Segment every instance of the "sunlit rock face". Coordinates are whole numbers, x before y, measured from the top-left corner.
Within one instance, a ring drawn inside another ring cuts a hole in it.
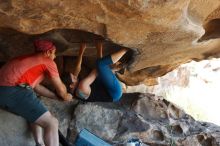
[[[114,1],[98,0],[94,1],[90,0],[66,0],[62,1],[56,0],[53,1],[49,0],[28,1],[18,0],[0,1],[0,20],[1,34],[4,32],[4,28],[10,28],[26,34],[41,34],[53,30],[58,29],[81,30],[93,33],[102,37],[108,39],[117,44],[131,48],[138,48],[139,54],[136,58],[131,71],[139,71],[134,73],[128,72],[119,78],[131,86],[145,82],[149,84],[154,84],[153,81],[146,80],[146,78],[154,78],[163,75],[177,67],[179,65],[192,59],[203,59],[212,56],[218,55],[220,51],[220,43],[218,39],[220,31],[218,27],[220,14],[219,11],[220,1],[216,0],[165,0],[137,0]],[[29,43],[32,39],[26,39],[18,36],[16,40],[13,44],[14,49],[18,51],[25,47],[31,49],[32,46]],[[71,37],[64,34],[68,43],[74,42]],[[0,57],[4,58],[7,53],[1,52]],[[1,41],[1,48],[5,48],[6,44]],[[1,36],[1,40],[5,39]],[[18,41],[18,46],[15,45]],[[22,44],[23,41],[27,43]],[[7,52],[8,49],[3,50]]]
[[[153,93],[164,97],[168,100],[177,105],[183,109],[188,113],[198,120],[208,121],[220,125],[220,117],[216,115],[216,111],[220,110],[219,104],[220,100],[219,98],[220,76],[220,59],[209,59],[211,60],[206,60],[198,62],[191,62],[182,65],[176,69],[162,77],[158,78],[158,85],[152,86],[145,86],[144,84],[134,87],[128,87],[126,92],[142,92]]]

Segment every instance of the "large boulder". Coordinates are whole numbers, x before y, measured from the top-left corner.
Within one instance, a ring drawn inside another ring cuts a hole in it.
[[[196,121],[190,116],[186,114],[181,110],[161,97],[150,94],[129,93],[123,95],[123,99],[118,103],[92,103],[80,104],[76,107],[70,129],[72,129],[72,136],[71,138],[74,142],[75,137],[83,128],[87,129],[110,143],[118,144],[123,143],[132,138],[138,138],[142,140],[142,142],[150,146],[161,145],[167,146],[172,145],[178,145],[187,146],[191,145],[204,146],[218,146],[220,141],[219,137],[217,135],[219,134],[220,128],[214,124]]]
[[[35,145],[33,138],[29,130],[27,122],[22,118],[6,111],[2,110],[0,110],[0,131],[0,145],[5,146],[16,146]]]
[[[54,100],[43,98],[43,102],[47,105],[50,111],[56,116],[60,123],[59,128],[66,137],[72,142],[73,142],[80,131],[85,128],[96,135],[112,144],[121,144],[132,138],[138,138],[145,144],[150,146],[159,145],[167,146],[176,144],[177,145],[187,146],[191,145],[206,146],[218,146],[220,143],[219,135],[220,127],[210,123],[196,121],[190,116],[186,114],[175,106],[164,99],[160,96],[156,96],[152,94],[128,93],[123,95],[123,97],[121,101],[117,103],[103,103],[99,102],[89,103],[76,102],[70,103],[66,103]],[[28,128],[26,121],[20,117],[0,109],[0,120],[0,145],[22,146],[30,145],[34,145],[34,140]],[[67,127],[69,130],[68,136],[66,133]]]

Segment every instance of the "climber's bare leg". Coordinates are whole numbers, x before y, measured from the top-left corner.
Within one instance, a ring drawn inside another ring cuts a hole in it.
[[[127,48],[123,48],[118,51],[112,54],[111,53],[111,58],[113,62],[113,64],[117,62],[118,62],[118,60],[129,50]],[[103,56],[102,52],[103,48],[103,44],[100,42],[98,42],[96,46],[97,50],[97,54],[98,58],[102,58],[102,54]]]

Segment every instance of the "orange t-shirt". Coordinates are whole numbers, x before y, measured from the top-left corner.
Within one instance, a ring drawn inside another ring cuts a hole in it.
[[[57,67],[54,61],[49,58],[36,54],[31,54],[33,55],[28,55],[15,58],[10,61],[3,66],[0,70],[0,78],[1,76],[0,82],[0,86],[15,86],[19,84],[25,83],[29,85],[34,88],[37,84],[39,84],[44,78],[46,74],[50,77],[59,77],[59,75]]]

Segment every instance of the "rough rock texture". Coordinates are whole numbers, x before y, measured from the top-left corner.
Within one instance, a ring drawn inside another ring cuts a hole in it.
[[[220,141],[219,137],[220,131],[220,127],[210,123],[196,121],[191,117],[161,97],[150,94],[128,93],[123,95],[122,100],[118,103],[80,103],[76,105],[76,102],[68,104],[53,100],[43,99],[44,102],[58,119],[60,123],[59,129],[66,135],[65,131],[70,128],[71,132],[68,138],[72,141],[74,140],[81,129],[86,128],[90,131],[109,142],[119,145],[132,138],[139,138],[148,146],[168,146],[172,145],[185,146],[220,146]],[[0,136],[0,145],[21,146],[34,145],[33,138],[27,128],[27,123],[20,117],[1,110],[0,112],[0,116],[5,118],[0,118]],[[71,123],[69,123],[71,114]]]
[[[3,110],[0,110],[0,131],[0,145],[5,146],[21,146],[30,145],[34,145],[34,142],[31,133],[27,130],[29,130],[27,123],[24,119],[20,117],[10,113]]]
[[[118,74],[119,79],[129,85],[134,85],[142,83],[150,85],[158,84],[155,78],[164,75],[177,67],[181,64],[193,60],[200,60],[212,57],[219,57],[220,53],[220,44],[219,39],[220,31],[219,27],[220,21],[220,0],[125,0],[121,1],[105,0],[41,0],[34,1],[28,0],[0,0],[0,61],[2,62],[19,55],[33,52],[33,47],[31,43],[35,38],[49,38],[55,41],[58,47],[58,52],[60,56],[76,56],[79,46],[79,42],[84,41],[89,44],[85,54],[87,57],[85,63],[89,68],[94,60],[95,54],[94,41],[102,39],[105,44],[105,55],[117,50],[122,46],[138,49],[138,53],[133,64],[131,71],[127,71],[122,75]],[[171,145],[174,143],[187,146],[192,145],[211,146],[219,145],[219,128],[213,125],[196,122],[190,117],[181,112],[167,102],[157,97],[158,101],[152,100],[151,95],[143,95],[143,98],[139,98],[120,104],[92,103],[78,106],[75,113],[76,118],[71,124],[73,137],[83,127],[88,128],[105,139],[111,142],[120,142],[132,137],[136,136],[142,139],[147,145]],[[62,126],[67,126],[71,114],[64,115],[57,113]],[[0,118],[1,122],[5,120],[10,121],[20,121],[17,127],[25,127],[24,121],[12,115],[8,115],[10,120]],[[2,136],[1,142],[5,145],[16,145],[11,137]],[[25,131],[14,132],[7,134],[18,136],[14,133],[26,134],[26,128]],[[17,138],[21,145],[26,145],[24,140]],[[91,110],[96,111],[99,115],[91,114]],[[69,113],[65,106],[61,106],[65,112]],[[51,106],[52,111],[57,109],[56,106]],[[65,133],[66,127],[60,129]],[[188,79],[182,79],[186,84]],[[61,62],[58,68],[62,68]],[[106,124],[106,129],[102,127]],[[107,118],[105,115],[111,115]]]
[[[73,129],[73,133],[75,132],[79,132],[82,128],[86,128],[111,143],[115,143],[119,144],[124,142],[131,138],[139,138],[146,144],[150,146],[168,146],[170,145],[187,146],[191,145],[196,146],[216,146],[220,145],[220,140],[218,135],[220,131],[219,127],[213,124],[202,122],[195,121],[193,118],[185,114],[184,112],[165,100],[161,97],[156,96],[152,94],[145,94],[131,93],[129,94],[124,94],[123,98],[120,103],[116,104],[112,103],[107,104],[105,103],[93,103],[81,104],[76,107],[74,114],[74,118],[71,125],[71,129]]]
[[[177,106],[182,108],[187,113],[194,117],[195,119],[214,123],[220,126],[220,117],[216,115],[216,111],[220,111],[219,103],[220,69],[220,59],[212,59],[208,60],[205,60],[198,62],[193,61],[182,65],[177,68],[171,72],[157,79],[158,85],[151,86],[147,86],[143,84],[136,86],[129,86],[124,90],[128,93],[133,92],[152,93],[157,95],[162,96],[169,101],[176,104]]]
[[[2,60],[18,54],[14,53],[16,51],[26,52],[21,49],[29,48],[27,52],[31,50],[30,40],[32,40],[35,35],[23,37],[17,32],[22,32],[26,34],[41,34],[52,30],[63,29],[58,31],[58,35],[55,35],[55,39],[59,41],[68,48],[74,48],[73,42],[82,41],[82,38],[70,37],[75,35],[74,30],[81,30],[101,36],[112,41],[117,44],[132,48],[138,48],[140,55],[136,58],[136,62],[133,64],[132,71],[139,71],[134,74],[130,72],[119,78],[130,85],[140,84],[146,82],[146,78],[154,78],[163,75],[172,70],[179,65],[192,59],[200,60],[212,56],[218,56],[220,51],[219,34],[220,1],[218,0],[160,0],[130,0],[120,1],[92,0],[66,0],[62,1],[56,0],[53,1],[49,0],[32,1],[28,0],[12,0],[6,1],[2,0],[0,4],[0,34],[4,34],[7,36],[1,35],[0,40],[1,51],[0,56]],[[4,28],[10,28],[18,31],[11,32]]]

